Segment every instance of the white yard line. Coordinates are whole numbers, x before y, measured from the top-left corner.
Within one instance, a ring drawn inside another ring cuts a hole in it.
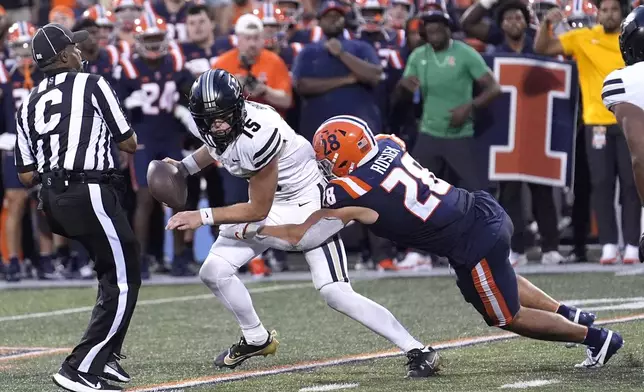
[[[320,392],[337,390],[355,388],[359,386],[359,383],[341,383],[339,384],[330,384],[301,388],[298,392]]]
[[[524,389],[533,387],[537,387],[549,385],[559,383],[559,380],[530,380],[532,381],[518,382],[510,384],[501,385],[500,389]]]
[[[86,306],[84,307],[70,308],[47,312],[31,313],[9,316],[0,317],[0,322],[16,321],[23,320],[42,318],[79,313],[91,312],[94,306]],[[213,294],[203,294],[201,295],[163,298],[148,300],[141,300],[137,302],[137,307],[142,306],[191,301],[211,299],[216,300]],[[313,288],[312,283],[297,283],[255,288],[248,289],[250,293],[254,294],[308,288]]]
[[[300,371],[367,361],[375,359],[396,357],[404,354],[396,349],[388,351],[367,353],[323,360],[311,361],[273,367],[268,369],[245,371],[240,371],[196,378],[140,387],[126,390],[132,392],[148,392],[167,391],[204,385],[210,385],[280,374],[290,373]],[[484,336],[460,339],[432,344],[435,349],[446,350],[503,340],[513,339],[520,336],[507,332]],[[644,313],[636,315],[599,320],[594,324],[601,325],[619,323],[625,323],[644,319]]]

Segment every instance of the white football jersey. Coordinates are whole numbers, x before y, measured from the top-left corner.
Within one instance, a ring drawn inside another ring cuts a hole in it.
[[[208,147],[210,154],[219,161],[228,172],[237,177],[248,178],[271,162],[273,158],[278,157],[278,186],[274,201],[285,201],[296,200],[301,195],[323,181],[323,177],[319,171],[312,146],[306,139],[296,133],[271,106],[245,101],[246,116],[243,133],[220,155],[215,148]]]
[[[613,105],[626,102],[644,109],[644,62],[640,62],[611,72],[604,81],[602,91],[602,97],[604,105],[610,110]]]

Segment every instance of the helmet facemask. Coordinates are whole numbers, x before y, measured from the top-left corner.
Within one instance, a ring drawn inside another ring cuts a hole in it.
[[[193,117],[202,137],[207,144],[215,148],[221,153],[240,136],[243,130],[243,125],[246,115],[243,98],[239,103],[232,107],[224,110],[216,110],[209,113],[207,109],[205,114],[197,114],[193,113]]]

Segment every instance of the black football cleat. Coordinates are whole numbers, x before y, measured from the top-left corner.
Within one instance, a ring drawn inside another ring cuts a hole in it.
[[[104,368],[102,377],[108,380],[126,383],[130,381],[131,379],[130,375],[121,367],[118,361],[126,358],[124,355],[112,354],[110,358],[106,364]]]
[[[413,349],[406,353],[408,360],[406,364],[408,367],[407,378],[424,378],[433,376],[440,370],[441,358],[438,352],[429,346],[423,349]]]
[[[601,346],[593,347],[587,347],[587,358],[582,363],[575,365],[575,367],[582,368],[586,368],[590,369],[603,367],[617,351],[623,347],[624,341],[620,334],[611,330],[602,328],[601,331],[602,341]]]
[[[279,345],[279,341],[275,338],[276,334],[276,331],[272,331],[265,343],[260,346],[248,344],[243,336],[242,336],[237,344],[233,344],[230,348],[218,355],[215,359],[214,364],[220,368],[225,368],[233,369],[248,359],[255,356],[261,356],[274,355]]]
[[[58,372],[52,376],[53,382],[60,387],[66,390],[74,392],[114,391],[122,391],[120,387],[111,385],[97,376],[80,372],[73,368],[65,361]]]
[[[406,353],[408,360],[406,364],[407,368],[407,378],[415,378],[430,377],[436,375],[440,369],[441,361],[441,357],[436,350],[428,346],[421,350],[421,349],[416,348]]]

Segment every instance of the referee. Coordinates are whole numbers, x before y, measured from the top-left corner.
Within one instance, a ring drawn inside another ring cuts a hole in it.
[[[32,56],[46,78],[34,88],[17,112],[16,166],[22,183],[29,187],[42,183],[40,194],[41,205],[53,232],[78,241],[86,247],[94,261],[99,284],[97,301],[88,327],[80,342],[65,360],[53,379],[56,384],[70,391],[104,390],[111,391],[122,389],[106,383],[104,379],[127,383],[131,379],[119,364],[122,344],[134,310],[140,286],[139,247],[120,202],[119,193],[124,181],[116,172],[110,146],[112,140],[118,144],[118,148],[129,153],[136,152],[137,139],[122,111],[118,100],[109,84],[100,76],[81,72],[83,68],[80,51],[75,45],[88,38],[88,31],[73,32],[58,24],[48,24],[35,33],[32,43]]]

